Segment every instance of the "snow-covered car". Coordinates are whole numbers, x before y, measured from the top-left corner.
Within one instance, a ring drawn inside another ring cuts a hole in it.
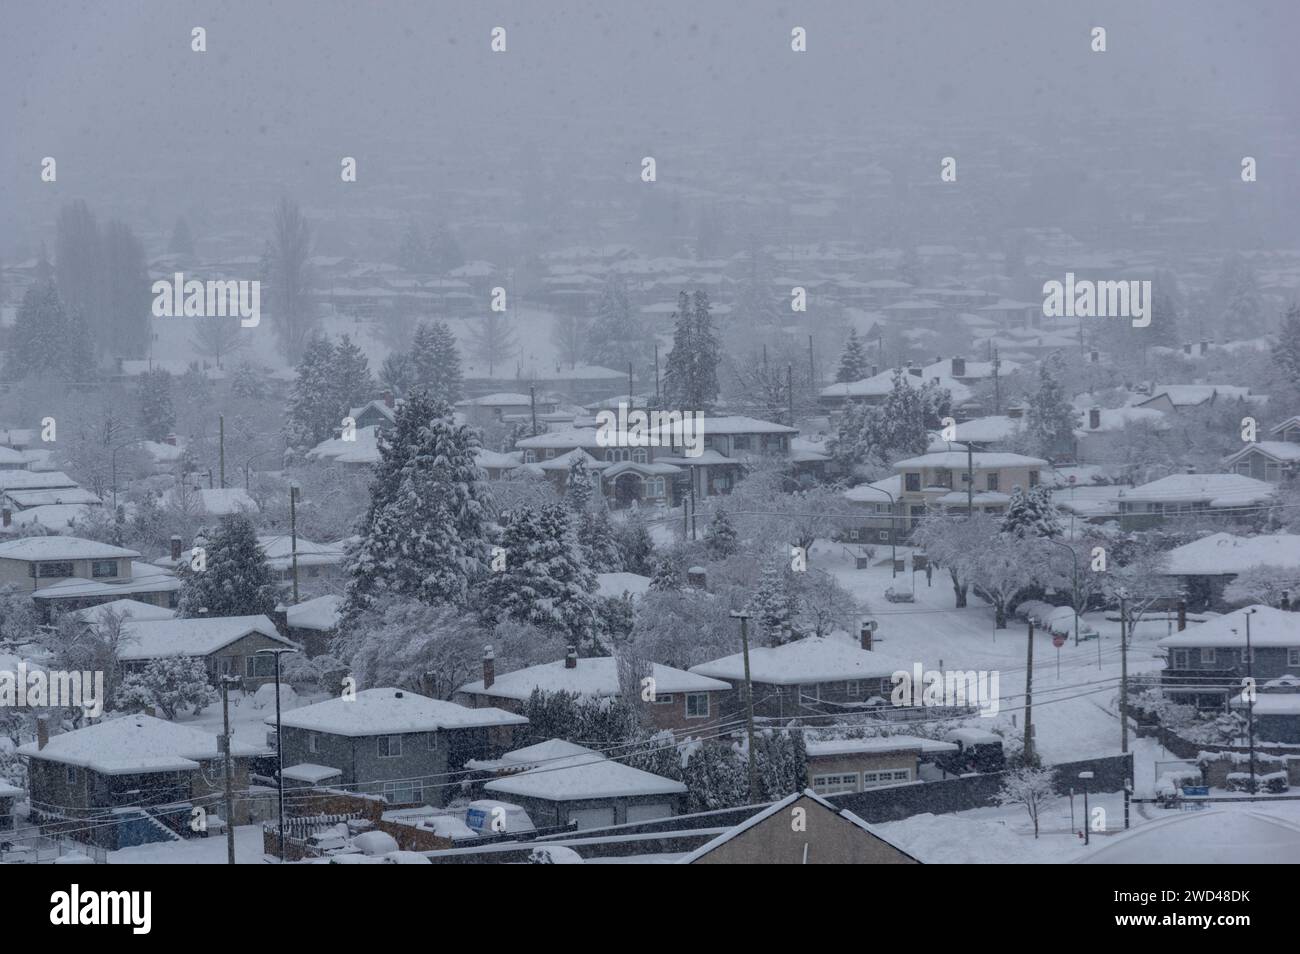
[[[482,799],[470,802],[466,816],[466,825],[477,834],[486,835],[534,831],[535,827],[527,813],[522,807],[511,803],[490,799]]]
[[[438,815],[422,818],[415,827],[432,832],[437,836],[450,839],[455,842],[479,837],[479,833],[470,828],[464,821],[457,817],[449,815]]]
[[[320,855],[334,854],[348,852],[357,853],[361,850],[352,845],[349,833],[346,824],[340,824],[313,834],[307,838],[308,849]]]
[[[380,856],[399,850],[398,842],[388,833],[378,830],[361,833],[353,839],[352,844],[366,855],[371,856]]]
[[[915,598],[912,590],[897,590],[892,587],[888,587],[885,592],[885,597],[887,601],[895,603],[909,603],[914,602]]]

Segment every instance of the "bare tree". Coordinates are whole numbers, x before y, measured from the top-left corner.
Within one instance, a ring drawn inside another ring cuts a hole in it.
[[[308,260],[311,248],[310,228],[297,203],[282,196],[274,212],[272,237],[265,253],[264,271],[270,286],[270,303],[272,307],[275,331],[284,356],[294,362],[298,360],[315,324],[309,293]]]
[[[1004,778],[1003,786],[993,797],[1000,806],[1015,805],[1023,805],[1034,826],[1034,837],[1038,838],[1041,812],[1046,804],[1058,797],[1054,784],[1055,770],[1048,768],[1039,768],[1028,766],[1009,772]]]

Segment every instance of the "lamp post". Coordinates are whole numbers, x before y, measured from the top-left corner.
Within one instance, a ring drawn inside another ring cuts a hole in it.
[[[887,496],[890,502],[890,535],[891,557],[891,575],[895,578],[897,573],[896,564],[896,505],[894,495],[888,491],[870,484],[863,484],[862,488],[881,493]]]
[[[1079,644],[1079,613],[1080,615],[1078,581],[1079,577],[1078,556],[1074,548],[1063,542],[1045,536],[1046,541],[1065,549],[1070,553],[1073,563],[1072,590],[1072,604],[1074,611],[1074,644],[1076,648]]]
[[[111,449],[110,458],[111,480],[111,487],[113,498],[113,509],[116,520],[117,497],[116,474],[116,460],[117,452],[121,449],[134,444],[145,442],[148,438],[136,438],[114,445]]]
[[[280,452],[273,450],[258,453],[251,456],[244,461],[243,466],[245,481],[245,490],[248,491],[250,486],[250,467],[251,463],[263,457]]]
[[[291,564],[293,604],[297,604],[299,600],[299,581],[297,551],[296,518],[296,504],[300,490],[300,484],[294,480],[290,485],[291,549]]]
[[[1247,698],[1249,769],[1251,781],[1251,794],[1256,794],[1256,764],[1253,731],[1253,713],[1255,694],[1255,690],[1253,674],[1253,653],[1251,641],[1251,616],[1257,611],[1253,608],[1246,610],[1246,653],[1247,675]]]
[[[1083,784],[1084,804],[1084,824],[1085,846],[1090,845],[1090,818],[1088,806],[1088,786]],[[1091,771],[1083,771],[1078,774],[1078,778],[1086,783],[1094,778],[1094,773]]]
[[[270,655],[274,656],[275,677],[277,763],[278,816],[279,820],[278,833],[279,859],[282,864],[285,858],[284,846],[283,756],[280,687],[280,676],[281,672],[280,657],[284,654],[298,652],[293,648],[265,649],[257,651],[256,655]]]

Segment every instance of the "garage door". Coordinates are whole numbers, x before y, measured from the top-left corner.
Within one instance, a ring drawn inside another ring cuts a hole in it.
[[[673,815],[671,807],[668,803],[651,803],[653,804],[630,805],[627,810],[627,819],[628,823],[649,821],[669,817]]]
[[[579,830],[612,825],[614,821],[614,807],[604,807],[575,810],[570,813],[570,820],[576,822]]]

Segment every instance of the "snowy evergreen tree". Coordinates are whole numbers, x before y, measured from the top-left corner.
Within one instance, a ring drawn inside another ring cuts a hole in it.
[[[1278,342],[1273,351],[1273,362],[1280,372],[1285,382],[1293,389],[1300,389],[1300,304],[1292,303],[1288,308],[1282,321],[1278,334]]]
[[[460,399],[463,389],[461,363],[454,336],[444,322],[420,323],[417,328],[413,340],[410,358],[412,370],[413,386],[427,389],[433,398],[453,404]]]
[[[1023,539],[1028,536],[1054,538],[1060,535],[1062,531],[1058,511],[1052,502],[1050,491],[1044,486],[1040,485],[1027,491],[1020,487],[1014,488],[1001,524],[1001,532]]]
[[[116,708],[136,713],[151,708],[168,720],[173,720],[186,708],[197,716],[207,706],[217,701],[218,693],[210,681],[205,662],[202,658],[175,655],[161,657],[148,662],[143,671],[128,675],[120,682],[114,697]]]
[[[144,434],[149,440],[161,442],[174,430],[176,417],[172,399],[172,376],[166,369],[156,368],[145,372],[139,377],[138,392],[141,426]]]
[[[475,459],[480,444],[473,429],[452,423],[450,407],[418,389],[398,408],[392,432],[380,443],[380,459],[371,488],[371,501],[361,527],[361,542],[349,561],[350,579],[344,603],[345,619],[354,617],[380,592],[396,593],[431,603],[465,604],[471,586],[486,570],[488,523],[492,503]]]
[[[479,320],[472,338],[472,353],[476,360],[487,367],[489,376],[496,376],[502,367],[519,353],[519,345],[512,328],[505,314],[490,310]]]
[[[585,341],[586,360],[597,366],[623,371],[631,364],[636,368],[644,367],[649,363],[654,347],[653,329],[633,312],[625,282],[619,274],[611,272],[607,277],[596,305],[592,321],[586,330]]]
[[[396,259],[398,265],[410,272],[419,273],[427,272],[429,265],[428,247],[422,232],[417,224],[412,221],[407,227],[402,236],[398,247]]]
[[[1231,338],[1248,338],[1263,334],[1263,306],[1254,269],[1241,254],[1234,254],[1226,260],[1219,278],[1217,289],[1223,300],[1223,310],[1218,324]]]
[[[718,505],[704,534],[704,542],[711,559],[722,560],[736,553],[739,548],[738,536],[725,509]]]
[[[271,324],[285,357],[292,361],[299,361],[317,323],[310,291],[311,276],[308,263],[311,253],[311,230],[298,205],[286,197],[281,197],[274,211],[272,237],[263,256],[262,271],[268,292],[265,304],[269,305]]]
[[[144,246],[128,225],[118,220],[110,220],[105,227],[102,238],[101,262],[103,287],[101,293],[103,313],[96,318],[103,325],[105,350],[123,357],[137,359],[145,355],[149,346],[151,306],[150,282]]]
[[[340,420],[350,409],[361,406],[374,392],[375,385],[369,370],[369,362],[363,351],[347,335],[343,335],[336,347],[332,357],[330,374],[333,384],[334,394],[331,399],[331,404]]]
[[[598,629],[594,605],[595,577],[583,560],[583,554],[570,531],[570,513],[562,504],[537,509],[522,507],[510,512],[499,543],[506,555],[506,569],[489,573],[481,586],[481,599],[485,618],[495,623],[504,618],[512,618],[562,635],[587,655],[599,654]]]
[[[750,799],[747,766],[737,755],[732,746],[723,742],[698,742],[691,748],[683,770],[683,781],[687,788],[687,812],[694,813],[730,808],[749,803]]]
[[[1064,362],[1059,352],[1055,352],[1040,364],[1038,387],[1030,397],[1025,416],[1025,434],[1033,452],[1047,458],[1068,452],[1073,448],[1074,430],[1079,424],[1078,415],[1069,402],[1059,381],[1064,369]]]
[[[642,514],[637,510],[628,514],[622,525],[617,528],[615,535],[621,556],[621,563],[624,571],[647,576],[653,573],[653,557],[655,549],[652,536]]]
[[[465,264],[464,254],[452,231],[444,225],[437,225],[431,230],[427,245],[430,270],[436,274],[443,275]]]
[[[591,504],[593,489],[591,475],[588,469],[585,456],[576,455],[570,465],[567,476],[565,496],[566,502],[575,513],[581,514],[588,510]]]
[[[398,352],[392,352],[385,359],[381,367],[379,378],[382,385],[399,395],[405,395],[416,383],[414,363],[409,354]]]
[[[333,436],[335,428],[339,427],[342,415],[335,404],[336,382],[334,378],[335,348],[324,335],[315,335],[308,340],[304,349],[290,397],[285,428],[286,441],[292,446],[308,448]]]
[[[6,374],[15,379],[59,370],[62,352],[62,340],[67,328],[67,317],[55,285],[50,283],[35,284],[28,288],[18,311],[12,332]]]
[[[779,800],[793,793],[801,791],[807,786],[806,753],[802,732],[766,729],[755,736],[755,761],[759,786],[756,801],[766,802]],[[747,754],[743,742],[737,756],[743,759]]]
[[[188,563],[182,563],[178,613],[183,617],[217,617],[272,614],[281,597],[271,569],[257,541],[257,536],[252,522],[242,514],[231,514],[222,517],[215,532],[205,540],[206,565],[203,570],[191,570]]]
[[[242,399],[251,400],[260,400],[266,398],[268,391],[265,374],[261,371],[245,361],[238,366],[231,375],[230,384],[232,396]]]
[[[720,358],[720,347],[713,331],[709,300],[705,291],[696,291],[692,299],[684,292],[679,294],[678,311],[674,316],[675,328],[672,348],[665,365],[663,394],[665,406],[686,410],[710,410],[716,401],[719,389],[717,369]]]
[[[62,208],[58,216],[55,249],[55,272],[59,295],[69,315],[78,312],[84,317],[89,316],[101,317],[103,310],[103,245],[99,226],[95,217],[83,200],[75,200]],[[109,328],[86,329],[92,336],[88,342],[92,355],[96,346],[102,346],[110,336]]]
[[[836,382],[844,383],[859,381],[870,376],[870,364],[865,348],[856,333],[856,329],[850,329],[850,333],[844,349],[836,376]]]
[[[787,572],[779,561],[771,560],[765,566],[747,608],[751,614],[762,638],[771,646],[777,646],[798,638],[794,622],[797,611],[797,600],[787,577]]]
[[[619,572],[623,570],[622,554],[610,522],[608,511],[602,507],[580,513],[577,518],[577,536],[586,551],[586,563],[598,572]]]

